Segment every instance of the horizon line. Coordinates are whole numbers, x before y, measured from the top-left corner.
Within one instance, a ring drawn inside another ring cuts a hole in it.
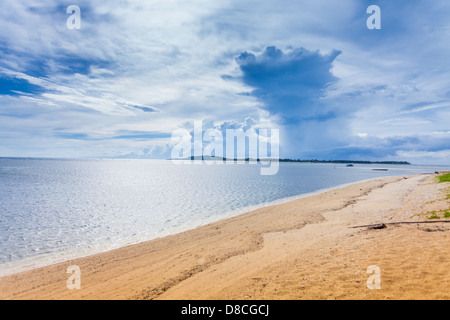
[[[211,157],[207,159],[199,159],[200,157],[196,159],[192,157],[188,158],[175,159],[159,158],[153,158],[131,157],[129,158],[120,156],[118,157],[103,157],[99,156],[95,157],[50,157],[28,156],[0,156],[0,159],[11,159],[34,160],[164,160],[168,161],[179,160],[219,160],[227,161],[225,160],[242,161],[259,161],[262,159],[250,159],[248,158],[232,159],[220,157],[220,158]],[[391,160],[351,160],[345,159],[329,160],[307,159],[301,159],[281,158],[277,161],[282,162],[314,163],[344,163],[367,164],[382,164],[405,165],[441,166],[450,166],[450,164],[419,164],[401,160],[397,161]],[[264,158],[261,160],[278,160],[271,158]]]

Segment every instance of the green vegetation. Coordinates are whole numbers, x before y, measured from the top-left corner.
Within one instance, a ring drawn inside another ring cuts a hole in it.
[[[446,173],[446,174],[439,175],[438,178],[439,183],[450,182],[450,173]]]
[[[437,219],[446,218],[450,218],[450,208],[446,209],[444,209],[437,211],[429,211],[425,213],[427,219]]]
[[[440,219],[440,218],[436,213],[436,211],[432,211],[430,216],[426,217],[429,219]]]
[[[427,211],[426,213],[422,213],[414,215],[411,218],[415,216],[421,216],[425,215],[427,219],[433,219],[450,218],[450,206],[449,208],[436,211]],[[450,187],[446,187],[446,188],[441,189],[441,191],[445,196],[446,197],[427,202],[427,204],[430,204],[438,202],[450,200]],[[441,174],[437,176],[436,175],[435,181],[438,183],[450,182],[450,173],[444,173],[446,174]]]

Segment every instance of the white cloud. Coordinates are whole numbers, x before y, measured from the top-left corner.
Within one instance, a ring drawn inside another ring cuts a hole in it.
[[[365,29],[366,5],[357,0],[295,1],[209,1],[160,0],[141,2],[116,0],[105,2],[78,1],[83,19],[82,30],[68,30],[65,23],[68,16],[62,4],[48,0],[40,1],[24,0],[20,1],[3,1],[0,5],[0,73],[44,88],[44,93],[30,94],[25,90],[15,89],[16,96],[1,99],[0,118],[4,134],[3,146],[8,145],[17,154],[36,153],[26,138],[41,139],[43,145],[56,145],[42,154],[74,154],[94,154],[100,149],[110,153],[133,152],[133,148],[147,148],[151,142],[129,141],[126,147],[124,141],[77,141],[76,149],[54,136],[55,132],[82,133],[94,138],[109,137],[124,131],[171,132],[185,123],[203,119],[217,123],[242,121],[247,117],[257,118],[259,125],[274,126],[281,119],[262,108],[263,102],[247,94],[252,90],[239,79],[241,73],[234,59],[241,51],[260,52],[269,45],[283,49],[304,47],[326,53],[336,49],[342,52],[334,61],[332,72],[338,79],[320,101],[337,115],[333,127],[326,124],[307,124],[305,128],[288,128],[291,141],[309,141],[310,150],[329,150],[341,146],[351,146],[355,137],[370,141],[371,136],[382,139],[397,136],[427,135],[431,132],[448,130],[450,86],[449,28],[448,15],[450,8],[448,1],[418,1],[413,4],[386,2],[382,6],[383,30],[371,32]],[[168,140],[160,139],[156,142],[162,147]],[[414,157],[405,149],[401,155]],[[337,137],[332,141],[325,137]]]

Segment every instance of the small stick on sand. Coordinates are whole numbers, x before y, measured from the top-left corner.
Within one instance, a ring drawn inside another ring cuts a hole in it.
[[[450,223],[450,220],[442,220],[440,221],[414,221],[416,222],[410,221],[406,222],[400,221],[400,222],[382,223],[374,224],[357,226],[349,227],[351,228],[370,227],[378,227],[384,224],[384,225],[393,224],[414,224],[433,223]]]

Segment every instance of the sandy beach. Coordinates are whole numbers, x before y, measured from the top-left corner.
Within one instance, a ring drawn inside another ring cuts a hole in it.
[[[0,279],[0,299],[268,299],[450,299],[450,293],[450,224],[443,214],[450,209],[450,183],[436,183],[434,174],[382,178],[354,184],[273,206],[263,208],[175,235],[5,277]],[[69,290],[67,286],[67,266],[79,266],[81,273],[81,288]],[[367,280],[372,274],[366,272],[369,266],[377,266],[380,271],[380,289],[368,289]],[[428,219],[432,210],[441,215],[440,219]],[[386,228],[356,227],[384,223]],[[395,224],[393,222],[416,222]],[[421,221],[435,223],[416,223]]]

